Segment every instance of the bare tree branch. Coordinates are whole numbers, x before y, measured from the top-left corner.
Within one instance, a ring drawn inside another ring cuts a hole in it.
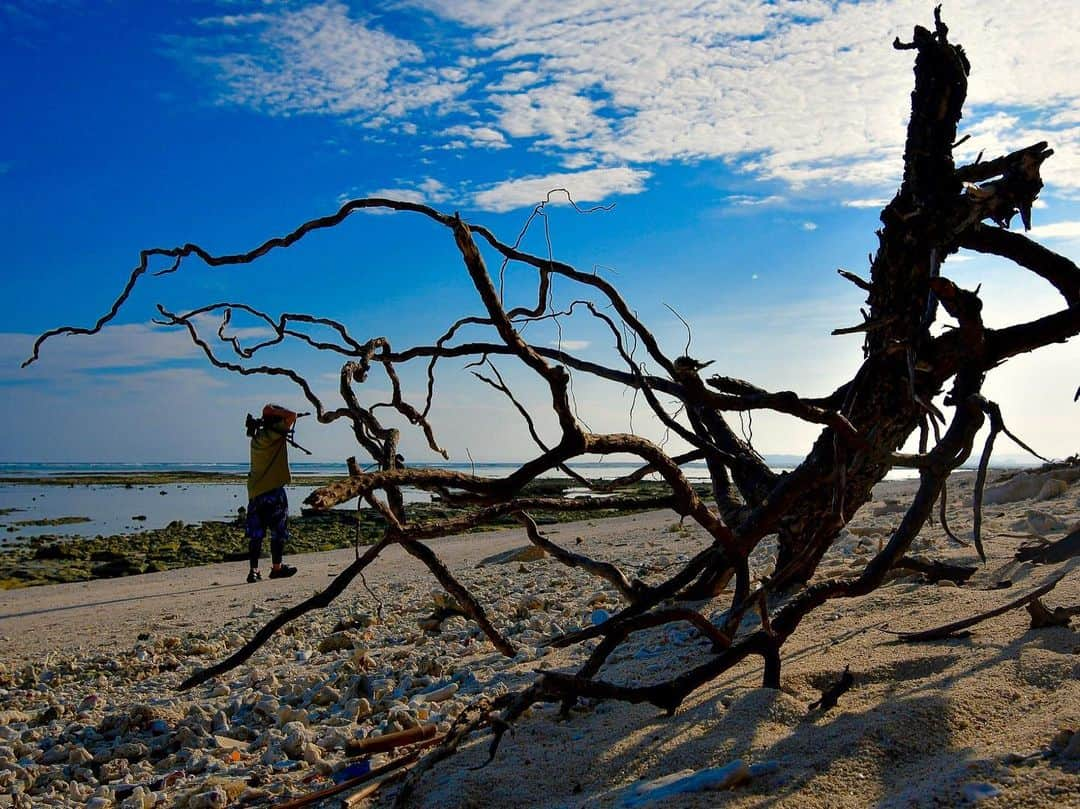
[[[1070,260],[1044,247],[1021,234],[998,227],[990,227],[977,223],[964,233],[961,246],[983,253],[992,254],[1008,259],[1047,280],[1060,292],[1069,306],[1080,304],[1080,269]]]
[[[1066,570],[1054,577],[1050,581],[1030,592],[999,607],[965,619],[923,631],[906,633],[897,633],[900,642],[922,642],[940,639],[948,637],[977,624],[1010,611],[1027,605],[1054,589],[1071,570]]]
[[[641,582],[632,583],[622,571],[610,563],[598,562],[584,555],[571,552],[552,542],[542,535],[532,517],[524,512],[517,512],[515,516],[524,524],[530,541],[547,552],[567,566],[581,568],[613,584],[626,599],[631,602],[636,601],[644,587]]]
[[[548,640],[562,648],[599,640],[576,673],[545,671],[526,689],[468,711],[437,749],[414,769],[400,795],[407,796],[420,773],[457,749],[472,733],[491,729],[493,755],[506,731],[537,701],[570,705],[582,698],[644,701],[671,713],[695,690],[749,657],[761,658],[761,684],[779,688],[782,648],[807,615],[830,600],[869,594],[895,569],[919,570],[931,578],[964,579],[970,571],[910,556],[910,547],[937,507],[946,533],[947,476],[970,457],[978,430],[989,418],[990,430],[975,481],[974,544],[982,556],[981,509],[987,464],[998,433],[1007,432],[999,408],[983,396],[984,377],[1007,359],[1080,335],[1080,275],[1074,262],[1004,228],[1018,212],[1028,229],[1050,149],[1041,142],[991,161],[956,167],[953,154],[971,66],[962,48],[951,42],[938,8],[932,29],[916,26],[910,41],[893,45],[915,55],[915,82],[905,143],[903,183],[883,210],[868,281],[842,269],[839,273],[868,294],[860,325],[837,331],[863,334],[862,355],[850,378],[825,397],[810,398],[788,390],[773,392],[720,373],[701,379],[707,363],[689,356],[690,325],[682,355],[672,358],[614,284],[554,259],[545,200],[536,205],[513,244],[502,243],[488,228],[424,205],[379,198],[350,200],[329,216],[314,219],[245,253],[215,255],[194,244],[145,250],[111,308],[90,327],[62,326],[39,335],[25,364],[37,361],[44,343],[61,334],[93,335],[116,317],[138,281],[162,260],[172,261],[160,273],[177,272],[191,256],[212,267],[247,264],[370,207],[424,216],[451,234],[482,311],[453,320],[431,343],[395,350],[385,336],[359,341],[339,320],[300,313],[273,316],[245,303],[217,302],[177,314],[159,305],[163,324],[184,329],[212,367],[243,376],[262,375],[290,381],[312,403],[321,424],[345,419],[376,468],[366,472],[352,461],[348,476],[315,490],[305,502],[321,510],[354,499],[379,511],[387,533],[321,593],[277,615],[233,656],[184,680],[185,689],[242,664],[284,623],[330,602],[391,542],[422,561],[504,655],[516,652],[485,612],[482,594],[472,593],[424,541],[465,531],[511,515],[523,522],[528,539],[560,562],[610,582],[629,603],[604,621]],[[538,453],[501,477],[407,465],[400,451],[402,434],[378,419],[387,408],[422,434],[427,447],[449,458],[432,425],[437,364],[464,357],[474,375],[515,407]],[[703,528],[712,543],[654,585],[630,578],[621,565],[568,551],[545,537],[529,513],[539,509],[587,514],[609,509],[665,508]],[[979,291],[964,290],[941,273],[946,258],[962,247],[1001,256],[1049,281],[1065,299],[1066,309],[1004,329],[985,328]],[[846,524],[872,499],[874,487],[898,464],[919,470],[919,485],[893,535],[857,574],[819,579],[818,568]],[[610,657],[633,633],[688,621],[711,645],[705,656],[652,682],[611,682],[598,676]],[[584,375],[642,397],[665,430],[660,444],[634,432],[622,433],[594,432],[579,412],[572,384]],[[773,471],[752,445],[753,432],[737,434],[727,418],[763,409],[791,416],[820,429],[808,455],[789,472]],[[294,369],[253,363],[258,352],[289,341],[344,357],[339,380],[340,408],[324,405],[305,376]],[[562,349],[563,328],[585,310],[612,335],[614,359],[596,363]],[[597,492],[614,492],[654,474],[665,483],[662,495],[640,490],[618,496],[532,496],[526,487],[555,470]],[[558,424],[557,434],[545,437],[517,381],[495,367],[518,367],[546,394],[546,415]],[[614,481],[594,481],[574,470],[574,463],[593,457],[632,457],[636,470]],[[506,308],[506,272],[517,263],[536,271],[535,304]],[[775,567],[755,585],[751,581],[749,555],[774,533],[778,544]],[[423,408],[406,401],[401,379],[409,362],[427,366]],[[406,487],[437,493],[452,513],[435,518],[406,503]],[[230,328],[237,312],[269,328],[271,336],[246,347]],[[366,403],[360,387],[380,365],[392,388],[389,401]],[[727,607],[716,625],[681,600],[724,596]],[[535,221],[543,222],[547,256],[534,256],[519,248]],[[714,505],[690,481],[686,464],[705,460]],[[545,324],[558,332],[556,348],[525,340],[525,332]],[[553,278],[575,289],[568,307],[554,304]],[[201,332],[216,314],[220,356]],[[666,450],[669,436],[691,446],[678,454]],[[1032,620],[1059,621],[1069,617],[1046,609]],[[933,328],[943,313],[956,321],[942,334]],[[753,610],[761,616],[760,628],[740,629]],[[1060,577],[1022,600],[1033,605]],[[896,452],[918,433],[917,453]],[[490,274],[484,255],[498,257],[497,279]]]

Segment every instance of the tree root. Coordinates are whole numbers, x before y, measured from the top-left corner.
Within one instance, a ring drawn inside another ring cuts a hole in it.
[[[1040,598],[1036,597],[1027,604],[1027,610],[1031,617],[1030,628],[1035,629],[1040,628],[1068,626],[1073,616],[1080,615],[1080,605],[1071,607],[1057,607],[1051,610],[1043,604]]]
[[[1027,605],[1054,589],[1072,570],[1071,568],[1062,572],[1040,587],[1002,606],[965,619],[930,629],[914,632],[888,632],[897,636],[897,641],[904,643],[922,642],[947,638],[991,618],[1004,614],[1010,611]],[[1035,627],[1035,615],[1033,611],[1032,627]]]
[[[840,696],[847,692],[854,684],[854,678],[850,671],[849,664],[836,682],[827,688],[822,690],[822,697],[809,705],[808,709],[812,712],[818,710],[823,714],[837,705]]]
[[[953,565],[936,560],[927,559],[915,556],[904,556],[894,565],[894,569],[900,569],[913,570],[924,575],[931,584],[943,580],[953,581],[959,584],[964,584],[978,570],[973,566]]]

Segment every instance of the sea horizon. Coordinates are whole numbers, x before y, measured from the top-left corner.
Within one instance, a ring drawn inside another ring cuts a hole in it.
[[[248,463],[247,459],[238,461],[147,461],[129,462],[107,461],[16,461],[0,462],[0,477],[22,477],[31,478],[70,475],[189,472],[230,475],[247,475]],[[512,469],[523,465],[523,460],[473,461],[461,460],[412,462],[410,466],[449,469],[458,471]],[[347,474],[345,462],[341,460],[290,460],[290,467],[294,477]],[[575,461],[569,464],[570,468],[608,473],[597,477],[613,477],[622,475],[643,465],[640,461],[615,458],[596,461]],[[763,458],[775,472],[789,471],[798,465],[806,456],[791,454],[763,454]],[[1008,468],[1039,465],[1038,459],[1017,456],[994,456],[991,467]],[[681,465],[684,470],[700,470],[702,478],[708,478],[705,461],[695,461]],[[977,469],[978,459],[974,456],[958,468]],[[561,477],[565,474],[554,468],[546,476]],[[368,468],[372,464],[360,464]]]
[[[187,523],[233,520],[247,500],[245,478],[249,462],[105,462],[0,462],[0,546],[12,547],[40,535],[79,537],[129,533],[164,527],[177,520]],[[348,474],[343,461],[291,461],[293,481],[288,488],[291,515],[299,516],[304,498],[316,488],[315,478]],[[602,480],[625,476],[640,468],[641,462],[610,459],[572,463],[571,468],[588,478]],[[439,461],[427,466],[493,477],[508,474],[520,466],[521,461]],[[221,481],[129,482],[124,476],[183,473],[221,474]],[[802,458],[791,455],[764,455],[765,460],[776,473],[792,470]],[[683,474],[693,483],[707,483],[710,477],[704,461],[683,464]],[[917,478],[917,469],[895,468],[886,475],[887,481]],[[76,477],[89,476],[87,482],[60,486],[40,481],[52,477]],[[406,486],[406,502],[427,502],[431,497],[425,492]],[[998,459],[991,465],[999,469],[1035,465]],[[543,473],[540,478],[564,478],[566,473],[556,468]],[[960,468],[973,469],[978,463],[973,459]],[[655,472],[646,479],[660,480]],[[355,502],[340,507],[354,509]],[[116,475],[116,481],[101,480]]]

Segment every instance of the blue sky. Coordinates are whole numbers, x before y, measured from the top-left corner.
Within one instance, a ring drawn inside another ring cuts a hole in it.
[[[344,2],[8,0],[0,3],[0,85],[6,120],[0,131],[0,232],[5,248],[0,290],[6,305],[0,343],[0,460],[242,461],[242,415],[269,398],[301,406],[298,392],[274,380],[231,377],[202,363],[183,333],[151,325],[156,302],[176,311],[217,300],[242,300],[272,312],[301,311],[338,318],[360,339],[383,334],[398,348],[433,341],[456,317],[480,311],[447,232],[415,216],[363,214],[250,267],[212,271],[192,261],[179,273],[142,282],[120,316],[98,336],[56,339],[30,369],[18,369],[36,333],[59,324],[88,325],[109,307],[143,248],[196,242],[214,252],[240,252],[359,195],[391,195],[462,213],[512,241],[547,190],[566,186],[581,203],[615,205],[590,215],[551,205],[546,219],[555,256],[613,279],[673,356],[682,352],[686,330],[665,303],[693,325],[692,354],[764,387],[821,395],[852,374],[861,356],[858,337],[829,337],[830,329],[857,323],[862,295],[834,272],[840,266],[864,274],[879,208],[898,185],[913,56],[889,44],[931,20],[931,2],[670,2],[607,0],[547,5],[508,0]],[[1080,255],[1080,64],[1080,5],[1047,0],[1023,3],[946,2],[945,19],[974,62],[959,159],[998,154],[1044,138],[1055,148],[1035,222],[1036,237],[1074,259]],[[1045,453],[1060,456],[1080,451],[1080,422],[1074,402],[1080,353],[1076,340],[998,369],[987,386],[1014,430]],[[453,458],[521,458],[532,451],[520,422],[504,401],[452,362],[442,365],[433,422]],[[999,261],[964,254],[949,260],[944,272],[964,286],[982,285],[988,323],[1000,326],[1061,308],[1054,290]],[[593,429],[661,432],[621,389],[578,377],[574,385],[581,414]],[[588,359],[617,364],[604,333],[579,317],[552,328],[529,327],[530,340],[562,343]],[[786,418],[755,413],[753,441],[762,452],[802,452],[815,432]],[[305,373],[333,404],[337,361],[287,346],[272,357]],[[353,452],[344,431],[302,423],[301,438],[325,460]],[[543,396],[511,367],[501,367],[524,399],[543,411]],[[509,270],[511,299],[531,298],[531,274]],[[523,242],[535,253],[548,250],[539,219]],[[403,446],[416,461],[432,457],[409,431]],[[422,392],[423,368],[405,375],[408,392]],[[375,402],[386,387],[374,379],[367,394]],[[563,284],[555,299],[569,302],[576,292]],[[257,338],[257,324],[240,322],[245,337]]]

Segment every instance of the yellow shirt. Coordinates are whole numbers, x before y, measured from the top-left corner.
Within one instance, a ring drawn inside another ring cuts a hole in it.
[[[262,428],[252,437],[250,447],[250,469],[247,481],[249,499],[253,499],[259,495],[285,485],[292,481],[288,461],[285,434],[272,429]]]

